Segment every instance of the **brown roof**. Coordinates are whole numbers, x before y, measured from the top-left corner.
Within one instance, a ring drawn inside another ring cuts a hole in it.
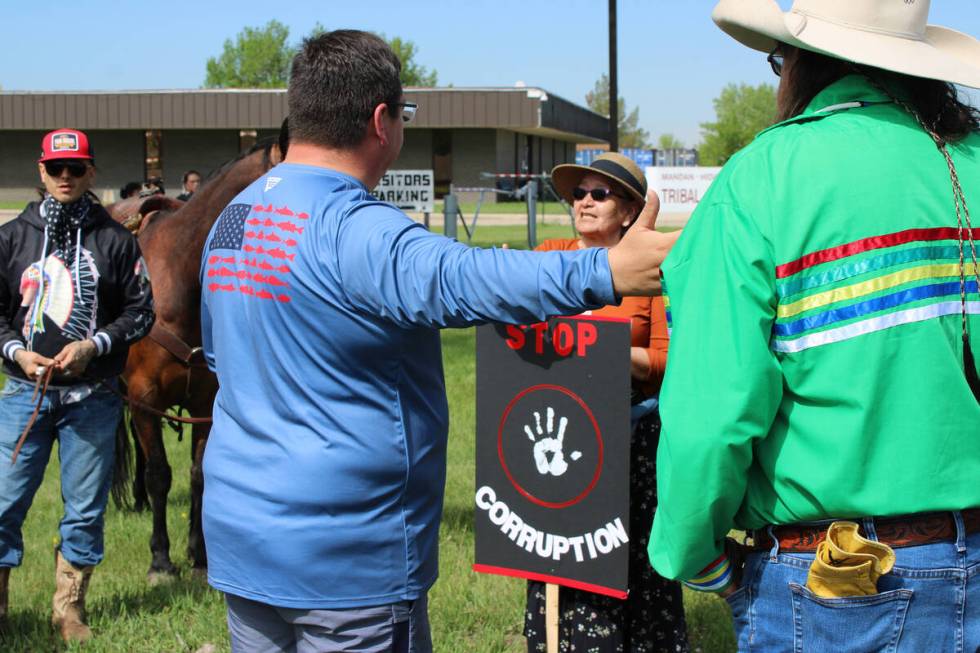
[[[80,129],[259,129],[278,128],[287,110],[285,90],[222,89],[216,90],[121,91],[117,92],[0,92],[0,130],[45,130],[68,126]],[[500,128],[579,142],[600,142],[606,139],[608,120],[592,111],[536,88],[406,88],[406,100],[420,103],[420,108],[409,128]]]

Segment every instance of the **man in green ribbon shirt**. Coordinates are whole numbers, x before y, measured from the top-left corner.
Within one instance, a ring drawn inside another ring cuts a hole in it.
[[[780,79],[778,122],[730,160],[703,199],[662,270],[672,326],[670,358],[661,400],[664,429],[658,453],[658,506],[649,549],[658,573],[725,596],[732,607],[740,650],[875,650],[891,642],[897,651],[976,650],[980,645],[980,384],[972,351],[980,352],[980,299],[975,254],[980,228],[970,224],[967,201],[980,202],[980,142],[978,112],[959,101],[953,83],[980,88],[980,43],[965,34],[927,24],[929,1],[873,0],[797,0],[785,14],[772,0],[721,0],[713,16],[722,29],[747,46],[770,53],[769,62]],[[823,599],[806,588],[807,572],[830,521],[857,521],[863,537],[889,545],[896,553],[895,569],[878,579],[876,596]],[[729,529],[747,530],[752,541],[743,568],[724,553]]]

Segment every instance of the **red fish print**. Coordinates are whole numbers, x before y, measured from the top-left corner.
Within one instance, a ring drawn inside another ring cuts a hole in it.
[[[274,268],[278,271],[285,274],[289,274],[291,272],[289,267],[285,265],[281,265],[277,268]]]
[[[245,285],[240,285],[239,288],[240,292],[247,295],[253,295],[255,294],[253,288],[249,286]]]
[[[281,230],[291,233],[302,234],[304,228],[296,225],[290,222],[284,221],[277,223],[277,225]]]
[[[273,275],[269,275],[267,282],[271,285],[281,287],[287,287],[289,284],[281,280],[277,277]]]
[[[259,265],[258,268],[259,266],[262,270],[269,271],[276,269],[271,264],[266,261],[262,261]]]
[[[296,240],[295,240],[291,238],[284,241],[284,245],[285,245],[289,247],[294,247],[298,244]]]
[[[263,223],[262,222],[262,221],[256,218],[252,218],[254,219],[247,220],[246,223],[252,226],[258,226]]]
[[[256,248],[251,245],[247,244],[243,246],[243,250],[247,252],[257,252]]]
[[[265,209],[263,205],[261,205],[257,204],[252,207],[254,212],[265,212]]]
[[[268,227],[272,227],[276,225],[276,223],[270,219],[267,218],[263,223],[263,226]]]
[[[294,214],[289,208],[284,206],[276,210],[276,214],[280,215],[289,216],[293,216]]]
[[[265,237],[265,241],[266,240],[270,242],[281,242],[282,240],[279,236],[274,233],[271,233]]]
[[[252,277],[252,280],[259,283],[266,283],[267,279],[268,278],[264,275],[259,273],[255,273]]]
[[[276,297],[276,298],[279,302],[283,303],[287,303],[291,301],[291,298],[287,295],[281,294]]]
[[[263,289],[255,293],[255,296],[262,299],[272,299],[273,297],[272,293],[267,290]]]
[[[305,220],[309,219],[309,214],[304,212],[300,212],[295,216],[299,219]]]

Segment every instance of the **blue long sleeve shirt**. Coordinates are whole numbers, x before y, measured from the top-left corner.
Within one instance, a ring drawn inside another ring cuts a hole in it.
[[[206,243],[202,263],[202,327],[206,356],[221,385],[214,406],[214,422],[204,459],[205,488],[203,517],[211,584],[217,589],[276,606],[299,608],[363,607],[419,598],[436,580],[438,532],[443,500],[448,414],[438,329],[492,321],[527,323],[616,303],[605,249],[547,253],[473,249],[427,231],[392,206],[376,201],[359,181],[338,172],[312,166],[280,164],[245,190],[222,212]]]

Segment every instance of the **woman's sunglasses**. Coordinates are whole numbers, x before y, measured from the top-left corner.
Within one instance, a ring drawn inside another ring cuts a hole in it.
[[[52,177],[60,177],[63,171],[67,170],[69,174],[73,177],[79,178],[85,175],[88,169],[88,164],[80,161],[47,161],[43,164],[48,175]]]
[[[613,192],[605,188],[596,188],[589,190],[581,187],[577,187],[572,190],[572,195],[575,200],[583,200],[588,195],[590,195],[594,201],[601,202],[606,200],[611,196],[616,196]]]

